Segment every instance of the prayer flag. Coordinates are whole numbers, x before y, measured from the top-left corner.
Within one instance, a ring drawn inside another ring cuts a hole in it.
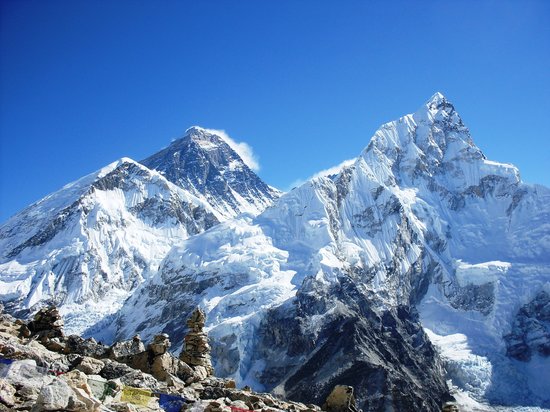
[[[149,402],[151,399],[152,392],[150,390],[125,386],[124,386],[122,391],[121,402],[128,402],[134,404],[134,405],[145,406],[147,407]]]
[[[185,404],[186,400],[180,396],[164,394],[160,393],[159,401],[159,405],[164,411],[169,412],[180,412],[181,408]]]

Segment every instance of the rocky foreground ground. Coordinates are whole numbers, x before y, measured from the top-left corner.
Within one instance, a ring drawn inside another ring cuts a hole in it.
[[[109,346],[75,335],[67,336],[63,335],[63,323],[56,308],[47,308],[37,313],[32,321],[26,322],[5,314],[0,314],[0,411],[165,411],[169,412],[188,411],[226,412],[269,411],[295,411],[314,412],[323,409],[331,412],[356,411],[352,387],[337,386],[323,407],[280,399],[270,394],[255,393],[247,388],[237,389],[234,380],[213,377],[206,332],[202,330],[205,318],[198,309],[188,321],[189,332],[179,358],[169,353],[170,343],[168,335],[158,335],[146,347],[137,335],[130,341],[119,342]]]

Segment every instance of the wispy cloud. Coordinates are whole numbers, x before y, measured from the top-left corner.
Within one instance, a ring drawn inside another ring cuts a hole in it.
[[[352,165],[356,161],[355,157],[354,159],[349,159],[344,161],[337,165],[321,171],[316,173],[308,178],[304,179],[299,178],[293,181],[286,189],[286,191],[289,191],[296,187],[300,186],[306,182],[314,178],[320,177],[324,177],[337,174],[345,167]]]
[[[237,142],[226,133],[225,130],[211,129],[204,129],[208,132],[220,136],[242,159],[247,166],[252,170],[256,172],[260,171],[260,166],[258,157],[253,151],[252,147],[248,144],[244,142]]]
[[[349,159],[344,161],[337,165],[321,171],[314,174],[311,178],[334,175],[338,173],[344,168],[353,164],[356,160],[355,158],[353,159]]]

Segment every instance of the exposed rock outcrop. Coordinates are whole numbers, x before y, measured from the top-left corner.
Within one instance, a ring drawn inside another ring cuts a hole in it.
[[[541,291],[531,302],[521,307],[515,317],[511,333],[504,337],[507,347],[507,355],[513,358],[523,361],[529,361],[534,354],[538,354],[544,357],[550,356],[550,296],[546,291]]]
[[[113,411],[165,411],[161,406],[172,400],[181,411],[219,411],[230,412],[231,408],[245,410],[312,412],[320,411],[319,407],[280,399],[268,394],[259,394],[246,390],[235,389],[235,381],[221,379],[211,376],[203,376],[180,359],[173,356],[168,352],[171,345],[167,334],[157,335],[144,351],[137,351],[145,345],[136,339],[116,344],[105,350],[98,350],[99,344],[74,337],[57,336],[64,350],[54,351],[48,349],[49,340],[39,341],[22,336],[21,331],[27,324],[8,315],[0,314],[0,412],[16,410],[37,412],[44,411],[97,412],[108,410]],[[145,394],[139,403],[123,395],[130,387]],[[198,311],[193,318],[194,333],[202,333],[203,319]],[[206,371],[205,362],[195,367]],[[83,351],[95,356],[82,355]],[[78,352],[70,352],[73,347]],[[40,331],[50,331],[45,328]]]

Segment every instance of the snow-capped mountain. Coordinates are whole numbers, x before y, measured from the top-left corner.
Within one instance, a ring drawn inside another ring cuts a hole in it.
[[[260,180],[221,138],[196,127],[189,130],[186,136],[150,158],[152,164],[161,171],[156,171],[132,160],[125,158],[64,187],[15,215],[0,228],[0,297],[7,310],[21,314],[36,311],[40,305],[53,302],[60,306],[68,331],[78,333],[119,308],[122,303],[141,282],[155,273],[161,261],[173,245],[193,234],[197,234],[242,210],[258,213],[279,194]],[[183,159],[172,164],[166,159]],[[182,187],[169,181],[167,177],[171,178]]]
[[[219,223],[214,210],[208,205],[169,182],[160,175],[129,159],[122,159],[65,187],[31,206],[9,220],[0,230],[0,280],[2,300],[8,309],[15,311],[34,310],[42,304],[53,302],[60,305],[69,331],[80,331],[116,309],[134,288],[158,269],[159,263],[176,240],[181,240]]]
[[[163,330],[179,345],[185,331],[184,321],[197,303],[205,308],[217,374],[235,377],[239,383],[301,399],[322,401],[335,383],[354,385],[359,404],[366,410],[439,410],[447,393],[446,378],[477,401],[507,404],[548,405],[549,379],[535,379],[535,372],[548,374],[548,293],[550,286],[550,189],[522,184],[516,167],[487,160],[475,143],[452,104],[438,92],[416,112],[382,126],[356,161],[333,176],[316,178],[287,193],[257,217],[243,215],[186,240],[171,250],[153,278],[141,285],[123,307],[109,328],[102,327],[101,338],[126,338],[138,332],[146,339]],[[142,316],[133,316],[138,307]],[[440,359],[447,363],[445,373]]]
[[[198,198],[208,203],[224,217],[232,217],[244,212],[258,214],[268,206],[280,195],[279,191],[269,186],[258,177],[222,137],[209,130],[195,126],[187,130],[185,136],[172,142],[168,147],[140,162],[151,169],[157,170],[171,182],[188,191]]]

